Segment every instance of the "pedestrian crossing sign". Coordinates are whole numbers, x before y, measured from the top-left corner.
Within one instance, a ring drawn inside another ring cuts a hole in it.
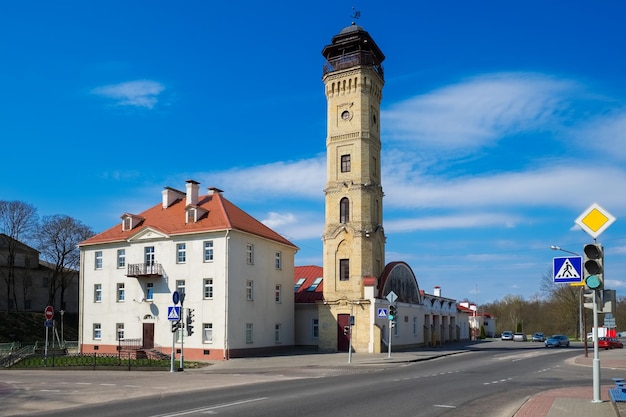
[[[181,306],[168,306],[168,320],[173,321],[177,321],[181,319],[180,310]]]
[[[553,283],[575,283],[583,281],[582,266],[582,257],[576,256],[570,256],[566,257],[557,257],[553,258]]]

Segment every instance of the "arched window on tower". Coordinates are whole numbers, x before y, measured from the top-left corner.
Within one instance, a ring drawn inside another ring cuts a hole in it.
[[[349,200],[346,196],[340,200],[340,223],[348,223],[349,221],[349,211],[350,205]]]

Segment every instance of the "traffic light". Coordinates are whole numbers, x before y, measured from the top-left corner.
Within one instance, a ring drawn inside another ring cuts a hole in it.
[[[391,304],[389,307],[389,320],[392,321],[396,321],[397,315],[397,307],[395,304]]]
[[[599,301],[598,292],[591,290],[585,289],[584,294],[583,292],[584,302],[584,307],[588,309],[593,309],[593,305],[594,297],[597,297],[596,301],[599,305]]]
[[[180,320],[176,320],[178,321],[172,321],[171,324],[171,329],[172,333],[174,333],[178,331],[181,327],[182,324]]]
[[[583,249],[584,253],[583,275],[586,287],[592,290],[603,290],[604,252],[602,245],[597,243],[592,244],[586,244]]]
[[[186,323],[187,335],[190,336],[193,334],[193,327],[194,327],[192,323],[194,322],[194,309],[188,308],[187,310]]]
[[[350,332],[350,326],[344,326],[344,335],[348,335]]]

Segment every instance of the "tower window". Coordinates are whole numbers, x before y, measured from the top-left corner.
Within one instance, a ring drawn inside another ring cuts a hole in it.
[[[349,259],[340,259],[339,264],[339,269],[340,281],[348,281],[349,279]]]
[[[351,157],[348,153],[347,155],[342,155],[341,158],[341,172],[350,172],[351,170]]]
[[[340,223],[348,223],[350,219],[349,212],[350,205],[349,200],[346,196],[340,200]]]

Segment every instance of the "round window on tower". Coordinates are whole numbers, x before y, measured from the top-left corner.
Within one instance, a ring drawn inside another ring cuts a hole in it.
[[[346,110],[341,113],[341,118],[344,120],[349,120],[351,115],[350,116],[350,112],[347,110]]]

